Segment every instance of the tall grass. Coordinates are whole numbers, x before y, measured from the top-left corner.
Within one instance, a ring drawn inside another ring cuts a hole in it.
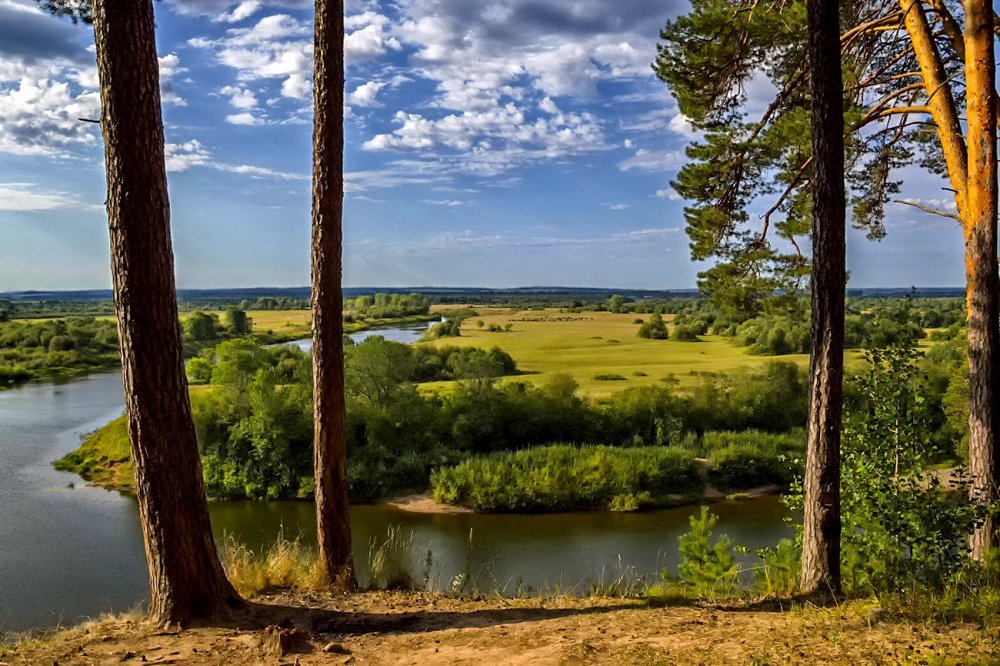
[[[227,575],[238,592],[245,597],[252,597],[273,589],[317,590],[327,587],[324,568],[314,549],[303,544],[301,535],[289,541],[281,530],[274,543],[265,550],[255,551],[240,542],[231,534],[225,535],[220,550],[220,556]]]

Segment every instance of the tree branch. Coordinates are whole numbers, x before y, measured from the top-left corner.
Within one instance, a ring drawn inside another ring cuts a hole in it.
[[[957,214],[930,207],[915,201],[899,199],[896,199],[892,202],[899,204],[910,206],[918,209],[924,212],[952,219],[961,222],[960,218]]]

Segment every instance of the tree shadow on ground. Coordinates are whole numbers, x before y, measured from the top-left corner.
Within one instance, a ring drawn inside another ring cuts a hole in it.
[[[461,611],[443,610],[426,610],[399,612],[379,612],[329,609],[318,607],[307,607],[251,602],[234,617],[233,625],[243,629],[261,629],[274,625],[282,628],[297,629],[313,633],[353,636],[376,633],[416,633],[452,629],[477,628],[606,613],[644,607],[640,604],[624,603],[574,608],[508,608]]]

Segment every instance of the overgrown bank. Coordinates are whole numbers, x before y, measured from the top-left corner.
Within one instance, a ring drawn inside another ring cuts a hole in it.
[[[496,378],[521,372],[503,350],[403,345],[375,337],[347,349],[346,377],[349,400],[348,446],[350,491],[356,502],[427,490],[433,469],[446,469],[478,456],[531,449],[557,442],[605,445],[607,460],[628,456],[635,447],[681,447],[688,457],[708,457],[718,485],[729,491],[790,480],[803,437],[793,431],[805,415],[803,376],[795,365],[778,363],[736,376],[707,377],[693,390],[677,391],[670,385],[628,389],[600,402],[578,396],[574,380],[558,374],[541,388],[517,381],[497,382]],[[205,385],[193,387],[192,400],[209,495],[219,499],[269,499],[310,497],[312,489],[311,375],[308,355],[291,346],[269,348],[249,340],[230,340],[188,363],[189,376]],[[97,432],[59,465],[98,483],[120,488],[130,480],[124,425],[120,420]],[[642,479],[634,472],[632,480],[624,480],[618,508],[648,507]],[[417,390],[421,381],[460,380],[452,393],[430,394]],[[581,496],[579,502],[536,508],[589,508],[594,502]],[[734,475],[735,469],[751,459],[750,474]],[[654,495],[687,495],[687,486]],[[718,429],[735,430],[737,434],[716,433]]]

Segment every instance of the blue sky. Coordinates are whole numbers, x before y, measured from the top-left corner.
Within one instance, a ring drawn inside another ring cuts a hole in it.
[[[693,287],[699,266],[690,261],[681,208],[669,185],[684,160],[683,147],[695,137],[663,85],[650,72],[659,28],[686,9],[678,0],[347,0],[345,283],[349,286],[598,286],[670,289]],[[184,287],[301,286],[309,282],[311,2],[301,0],[164,0],[156,5],[178,286]],[[76,119],[100,115],[90,29],[40,14],[31,0],[0,0],[0,290],[101,288],[110,286],[101,141],[95,126]],[[956,223],[893,205],[887,219],[889,238],[875,245],[853,231],[849,241],[851,286],[960,286],[964,282],[961,235]],[[903,195],[927,201],[948,198],[939,179],[908,168]],[[764,88],[750,91],[751,106],[767,98]]]

